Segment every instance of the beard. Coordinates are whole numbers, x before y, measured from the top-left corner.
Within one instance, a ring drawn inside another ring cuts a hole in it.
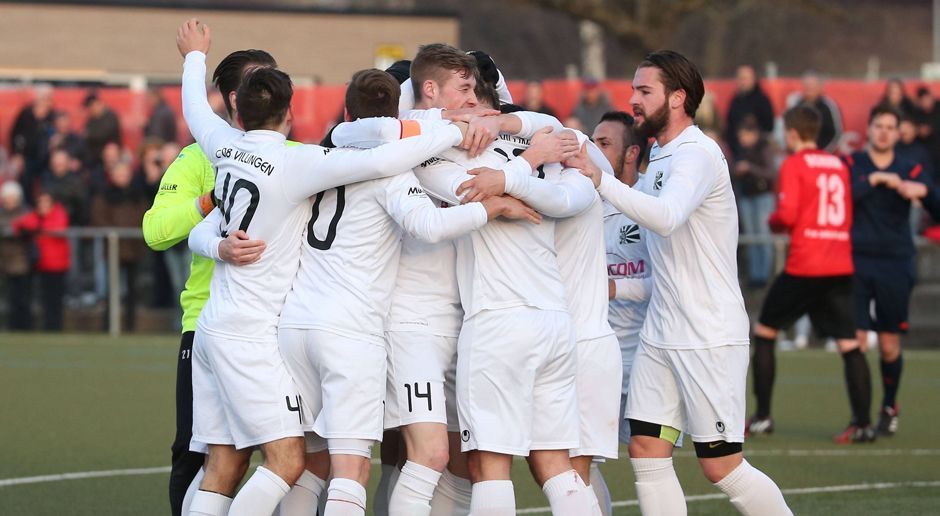
[[[636,125],[636,131],[638,136],[644,139],[655,138],[666,126],[668,122],[669,113],[667,104],[665,103],[651,114],[640,112],[643,117],[643,122]]]

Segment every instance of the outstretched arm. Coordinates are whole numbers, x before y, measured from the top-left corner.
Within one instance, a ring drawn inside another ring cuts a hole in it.
[[[209,27],[200,23],[195,19],[190,19],[181,26],[177,35],[177,46],[184,59],[184,65],[182,79],[182,104],[184,117],[194,138],[212,162],[216,150],[225,143],[243,134],[213,112],[208,102],[205,85],[206,68],[205,61],[211,39]]]

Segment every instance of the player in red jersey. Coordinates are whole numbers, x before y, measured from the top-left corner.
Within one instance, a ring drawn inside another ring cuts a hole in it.
[[[774,231],[790,233],[791,241],[785,269],[776,279],[767,295],[754,334],[755,347],[753,357],[754,389],[758,404],[756,413],[747,424],[749,435],[773,432],[773,421],[770,416],[771,397],[775,373],[774,343],[778,331],[789,326],[807,312],[820,337],[836,338],[845,364],[845,373],[853,415],[860,431],[848,441],[870,441],[875,436],[862,416],[867,417],[871,394],[870,375],[867,363],[854,337],[853,266],[850,232],[852,221],[852,201],[848,169],[837,156],[817,149],[816,140],[820,126],[820,116],[814,108],[800,105],[787,111],[784,116],[786,145],[791,154],[781,165],[777,209],[770,217],[769,223]]]

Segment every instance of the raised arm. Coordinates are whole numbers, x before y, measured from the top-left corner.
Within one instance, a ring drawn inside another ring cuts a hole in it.
[[[658,198],[638,191],[622,183],[611,175],[595,172],[590,175],[600,178],[598,192],[616,208],[642,226],[666,237],[685,224],[690,216],[702,203],[711,191],[715,178],[710,166],[714,160],[704,148],[692,147],[673,159],[670,176],[664,186]]]
[[[558,173],[551,174],[542,179],[532,176],[532,168],[521,156],[505,164],[502,169],[505,175],[505,193],[519,199],[543,214],[552,217],[561,218],[574,216],[591,206],[597,197],[593,184],[576,169],[565,169]]]
[[[240,136],[243,132],[233,128],[224,120],[214,113],[208,102],[205,85],[206,69],[205,61],[211,39],[209,27],[198,22],[194,19],[190,19],[181,26],[177,35],[177,46],[184,59],[182,82],[182,105],[184,117],[194,138],[211,162],[215,151],[225,143]]]

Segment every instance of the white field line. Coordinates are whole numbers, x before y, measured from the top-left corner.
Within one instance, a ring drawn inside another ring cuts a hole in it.
[[[890,489],[906,487],[940,487],[940,481],[910,481],[912,482],[871,483],[787,489],[782,489],[783,495],[815,494],[822,493],[857,491]],[[727,499],[726,495],[722,493],[686,496],[686,502],[691,502],[712,500]],[[552,512],[548,506],[535,508],[517,509],[516,514],[539,514]],[[612,506],[617,507],[638,506],[638,500],[613,501]]]
[[[883,449],[861,450],[856,449],[836,450],[805,450],[795,449],[789,450],[770,449],[766,450],[751,450],[746,453],[747,456],[791,456],[795,457],[814,456],[864,457],[879,456],[940,456],[940,449]],[[0,487],[29,484],[93,478],[102,478],[122,476],[135,476],[168,473],[171,467],[158,467],[109,470],[89,471],[0,479]],[[693,452],[677,452],[676,456],[694,456]],[[375,458],[370,460],[373,466],[381,464],[379,459]],[[724,495],[702,495],[720,498]],[[635,504],[635,501],[618,503]],[[800,490],[790,490],[796,494]],[[876,486],[881,484],[870,484]]]

